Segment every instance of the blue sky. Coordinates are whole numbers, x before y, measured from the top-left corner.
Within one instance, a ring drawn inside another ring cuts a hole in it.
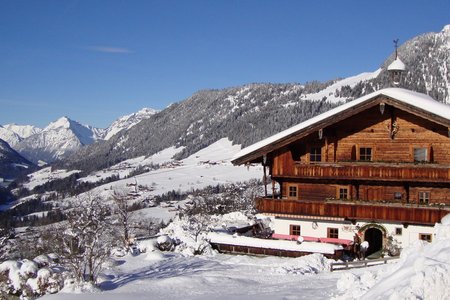
[[[199,89],[217,89],[257,82],[271,82],[280,83],[318,80],[323,81],[376,70],[393,51],[392,39],[399,38],[401,43],[419,34],[439,31],[450,22],[450,1],[384,1],[244,1],[180,1],[124,1],[70,0],[12,1],[0,0],[0,123],[30,124],[42,127],[62,116],[67,116],[82,123],[104,128],[117,118],[145,107],[162,109],[171,103],[181,101]]]

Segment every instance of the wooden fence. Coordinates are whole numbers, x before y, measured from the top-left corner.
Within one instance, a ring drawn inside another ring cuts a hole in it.
[[[385,258],[375,259],[366,259],[361,261],[339,262],[333,263],[332,262],[330,271],[345,270],[355,268],[360,268],[377,265],[381,264],[385,264],[389,261],[398,259],[398,257],[383,257]]]

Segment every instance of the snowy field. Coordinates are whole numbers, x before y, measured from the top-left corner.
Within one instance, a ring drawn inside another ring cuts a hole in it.
[[[103,273],[99,290],[80,293],[67,288],[58,294],[44,296],[43,299],[79,300],[159,299],[299,299],[332,299],[336,300],[355,299],[388,299],[392,300],[407,299],[450,299],[450,222],[450,214],[439,224],[435,241],[431,244],[424,242],[418,242],[403,252],[399,261],[395,263],[353,270],[328,272],[331,261],[318,254],[297,258],[261,257],[235,255],[215,254],[204,256],[186,256],[179,253],[164,252],[148,247],[147,252],[134,256],[129,255],[118,259]]]
[[[43,297],[43,299],[62,299],[66,300],[77,299],[110,299],[114,300],[131,299],[297,299],[330,299],[336,288],[336,281],[342,276],[338,273],[330,273],[322,270],[326,264],[321,256],[315,255],[304,258],[291,259],[287,258],[238,256],[220,254],[210,257],[197,256],[193,257],[184,257],[178,254],[152,254],[146,255],[145,253],[135,257],[129,256],[118,264],[120,265],[105,272],[105,281],[100,285],[105,291],[89,294],[60,293]]]
[[[153,188],[152,195],[159,195],[173,190],[181,192],[188,192],[195,189],[201,189],[210,185],[214,186],[218,184],[222,184],[247,181],[251,179],[262,179],[263,172],[261,167],[254,167],[248,168],[244,166],[233,166],[230,161],[235,154],[240,151],[240,145],[233,145],[228,139],[224,138],[183,160],[175,163],[171,158],[176,152],[176,148],[170,148],[142,161],[141,165],[153,163],[172,163],[166,167],[130,178],[122,180],[106,185],[115,189],[123,189],[127,185],[135,183]],[[129,164],[135,166],[139,164],[135,161]]]
[[[187,192],[197,189],[201,189],[211,185],[223,184],[247,181],[253,179],[262,179],[263,175],[262,167],[258,166],[247,167],[243,166],[233,166],[230,161],[234,155],[240,151],[240,145],[234,145],[226,138],[224,138],[181,161],[176,161],[171,158],[183,148],[170,147],[149,157],[140,157],[124,161],[106,170],[100,171],[78,180],[83,181],[96,182],[116,174],[123,179],[97,187],[93,192],[99,195],[108,196],[107,190],[130,190],[129,186],[136,184],[148,187],[150,191],[142,191],[141,196],[145,198],[166,193],[170,191]],[[63,178],[80,171],[71,171],[59,170],[51,172],[49,167],[29,175],[30,181],[24,186],[31,189],[54,178]],[[138,167],[150,166],[153,164],[162,166],[158,169],[126,179],[130,172]]]
[[[116,174],[123,179],[102,185],[88,192],[105,200],[110,199],[114,192],[124,193],[135,192],[134,201],[151,201],[154,196],[173,191],[184,193],[211,186],[248,181],[254,179],[262,179],[263,175],[262,167],[258,166],[245,167],[241,166],[233,166],[230,161],[235,154],[240,151],[240,145],[233,145],[228,139],[224,138],[181,161],[176,161],[171,158],[183,148],[170,147],[149,157],[139,157],[122,162],[106,170],[93,173],[78,180],[83,181],[95,182]],[[30,181],[24,186],[31,189],[52,179],[63,178],[80,171],[70,171],[60,170],[52,171],[49,167],[29,175]],[[135,214],[143,218],[156,218],[166,222],[172,219],[176,214],[176,209],[170,205],[162,205],[157,207],[152,207],[141,210]],[[132,177],[125,178],[133,170],[140,166],[145,167],[153,164],[162,166],[155,170]],[[78,201],[76,197],[65,198],[65,202]],[[26,201],[28,198],[23,198],[19,201]],[[36,198],[33,194],[29,199]],[[183,205],[183,201],[176,204]]]
[[[49,181],[56,179],[60,179],[65,178],[73,174],[81,172],[78,170],[69,171],[63,170],[57,170],[51,171],[51,167],[47,167],[40,170],[29,175],[28,174],[29,180],[29,182],[24,184],[24,187],[30,190],[37,186],[44,184]]]

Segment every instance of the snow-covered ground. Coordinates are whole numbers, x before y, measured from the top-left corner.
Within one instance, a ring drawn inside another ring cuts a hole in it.
[[[339,300],[346,299],[450,299],[450,220],[448,215],[442,224],[438,224],[438,233],[433,243],[417,243],[404,251],[398,263],[345,271],[328,272],[330,261],[318,254],[297,258],[263,257],[217,254],[202,256],[186,256],[175,252],[161,252],[148,246],[147,252],[136,256],[129,255],[117,260],[115,264],[105,271],[100,286],[101,290],[88,293],[74,293],[69,287],[57,294],[44,296],[43,299],[83,300],[151,299],[331,299]]]
[[[105,272],[105,280],[101,285],[104,291],[91,294],[77,294],[60,292],[59,294],[46,296],[42,299],[61,299],[65,300],[78,299],[88,300],[95,299],[121,300],[126,299],[292,299],[329,299],[335,289],[339,274],[325,272],[318,275],[312,275],[318,272],[322,272],[323,263],[321,257],[317,255],[294,259],[270,257],[261,257],[218,255],[211,257],[184,257],[178,254],[160,254],[152,253],[148,255],[144,253],[135,257],[128,256],[116,267]]]
[[[356,299],[388,299],[392,300],[407,299],[450,299],[450,214],[441,220],[441,224],[436,224],[436,235],[433,242],[429,243],[422,241],[418,241],[410,246],[402,252],[399,262],[387,268],[381,269],[377,272],[366,272],[361,276],[356,275],[351,272],[345,272],[338,282],[338,287],[342,295],[335,300]]]
[[[233,145],[228,139],[224,138],[181,161],[176,161],[172,157],[183,149],[172,147],[168,148],[149,157],[139,157],[127,160],[109,168],[89,175],[78,180],[83,181],[96,182],[115,175],[122,179],[102,185],[88,192],[92,195],[96,195],[105,199],[109,199],[114,191],[125,192],[135,192],[134,201],[149,201],[156,195],[160,195],[168,192],[175,191],[182,193],[220,184],[243,182],[253,179],[262,179],[263,172],[261,166],[233,166],[230,161],[235,154],[240,151],[240,145]],[[52,172],[49,166],[29,175],[30,180],[24,186],[30,190],[50,180],[67,177],[79,171],[56,170]],[[126,178],[132,171],[139,167],[157,165],[161,168],[135,176]],[[167,212],[171,208],[166,208],[166,215],[173,215],[173,212]],[[68,202],[74,198],[67,198]],[[153,211],[158,209],[152,207]]]
[[[148,187],[152,191],[143,192],[147,198],[153,195],[159,195],[171,191],[188,192],[197,189],[201,189],[211,185],[214,186],[220,184],[242,182],[257,178],[258,179],[262,178],[263,172],[261,167],[257,167],[233,166],[230,161],[235,154],[240,151],[240,145],[234,145],[226,138],[224,138],[181,161],[173,161],[172,156],[182,149],[178,148],[169,148],[154,155],[148,158],[141,157],[136,159],[126,161],[111,168],[107,171],[99,173],[86,177],[80,180],[95,181],[116,174],[124,178],[124,174],[128,175],[130,171],[140,165],[143,166],[152,164],[167,164],[159,169],[133,177],[106,184],[96,189],[99,193],[103,190],[126,190],[128,186],[136,184]]]
[[[28,175],[30,181],[26,183],[25,182],[24,187],[30,190],[37,186],[42,185],[49,181],[56,179],[60,179],[65,178],[73,174],[81,172],[78,170],[74,170],[70,171],[64,170],[57,170],[51,171],[51,167],[47,167]]]
[[[322,100],[325,96],[329,102],[334,102],[345,101],[347,98],[336,97],[335,92],[339,90],[344,86],[349,86],[352,88],[357,84],[362,81],[364,82],[377,77],[380,73],[382,69],[381,68],[373,72],[366,72],[353,76],[343,79],[338,81],[326,88],[317,93],[310,94],[306,94],[302,96],[303,99],[316,100]]]

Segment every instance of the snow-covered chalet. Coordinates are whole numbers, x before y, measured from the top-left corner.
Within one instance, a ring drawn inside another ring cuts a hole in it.
[[[272,183],[266,183],[265,196],[254,200],[258,211],[272,218],[274,226],[273,237],[291,239],[301,236],[304,241],[318,241],[351,245],[356,236],[370,243],[368,255],[383,250],[389,241],[394,241],[402,247],[418,239],[432,241],[434,236],[433,225],[450,211],[450,106],[436,101],[427,95],[396,87],[380,90],[342,105],[241,150],[232,160],[235,165],[262,163],[265,178],[270,178]]]

